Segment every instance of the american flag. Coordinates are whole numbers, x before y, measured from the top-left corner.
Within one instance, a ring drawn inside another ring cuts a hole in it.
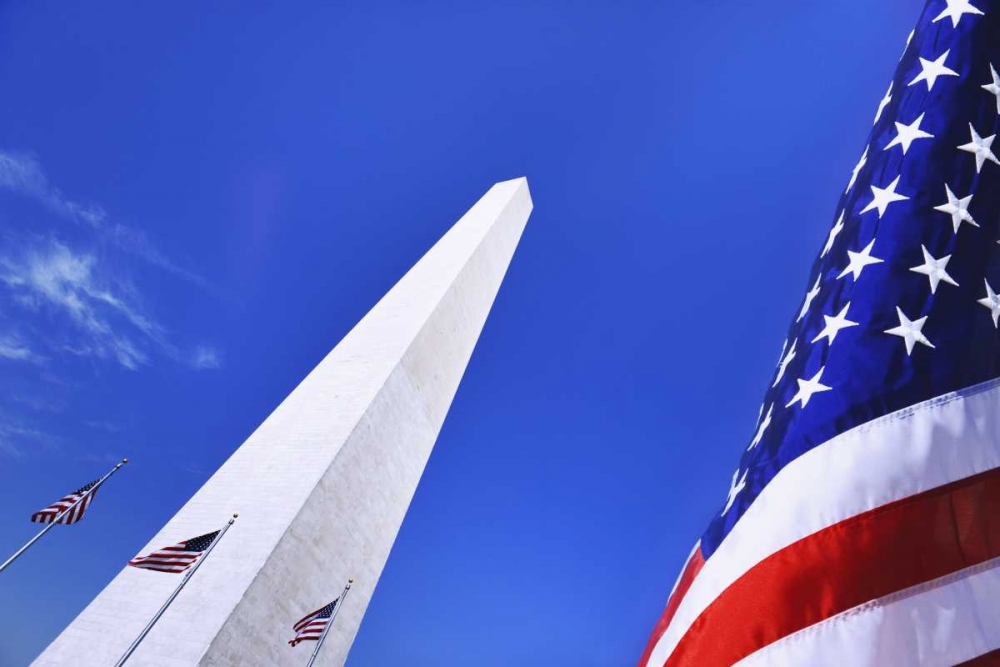
[[[293,630],[297,633],[295,637],[288,642],[290,646],[294,646],[303,641],[314,641],[319,639],[324,629],[328,624],[339,599],[339,597],[332,602],[318,610],[307,615],[300,620],[293,626]]]
[[[209,548],[220,531],[214,532],[184,541],[178,543],[153,552],[145,556],[138,556],[129,561],[128,565],[133,567],[171,573],[177,573],[185,571],[195,563],[205,550]]]
[[[685,564],[640,661],[640,667],[971,665],[1000,665],[1000,192],[1000,161],[993,145],[1000,128],[1000,0],[932,0],[926,5],[876,113],[874,126],[848,181],[792,322],[758,418],[724,500]]]
[[[56,523],[68,525],[75,523],[82,519],[86,511],[96,494],[97,481],[93,481],[69,494],[47,507],[32,514],[30,518],[32,522],[48,524],[56,521],[56,517],[82,498],[90,490],[95,489],[70,511],[60,518]]]

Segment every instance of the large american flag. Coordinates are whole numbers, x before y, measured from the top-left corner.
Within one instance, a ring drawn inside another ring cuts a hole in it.
[[[138,556],[129,561],[128,565],[133,567],[171,573],[177,573],[185,571],[195,563],[205,550],[210,547],[220,531],[214,532],[196,537],[156,551],[144,556]]]
[[[325,606],[307,615],[301,619],[293,626],[296,636],[288,642],[290,646],[294,646],[303,641],[317,641],[322,634],[324,629],[329,623],[335,608],[339,601],[339,597]]]
[[[95,487],[100,481],[93,481],[69,494],[47,507],[32,514],[30,518],[32,522],[48,524],[55,522],[68,525],[75,523],[82,519],[86,511],[96,494]],[[70,511],[56,521],[57,517],[82,498],[83,500]],[[84,498],[82,497],[89,491],[92,491]]]
[[[722,504],[685,564],[640,662],[640,667],[804,666],[821,667],[1000,664],[1000,272],[1000,163],[993,145],[1000,126],[1000,0],[931,0],[926,6],[876,113],[874,127],[846,186],[768,386],[758,420]]]

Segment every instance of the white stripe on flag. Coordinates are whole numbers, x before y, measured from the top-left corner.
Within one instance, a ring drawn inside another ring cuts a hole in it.
[[[870,422],[842,434],[804,454],[784,468],[761,493],[713,555],[709,559],[682,600],[671,623],[652,652],[647,667],[662,667],[693,622],[719,594],[766,557],[824,528],[871,509],[1000,466],[1000,380],[991,381],[927,401]]]
[[[737,667],[841,667],[857,665],[947,667],[961,663],[1000,648],[1000,615],[997,611],[997,602],[1000,598],[1000,559],[994,559],[943,578],[853,609],[802,630],[758,651],[737,663]]]

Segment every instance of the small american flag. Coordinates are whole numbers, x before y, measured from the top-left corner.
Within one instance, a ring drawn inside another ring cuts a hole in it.
[[[328,624],[335,608],[339,601],[339,597],[320,609],[309,614],[297,622],[293,627],[297,634],[293,639],[288,642],[290,646],[294,646],[303,641],[317,641]]]
[[[96,494],[97,481],[93,481],[45,508],[31,515],[30,521],[38,523],[53,523],[60,514],[64,512],[92,489],[95,489],[90,493],[70,511],[60,518],[56,523],[68,525],[75,523],[82,519],[86,510]]]
[[[178,543],[153,552],[145,556],[138,556],[129,561],[128,565],[133,567],[171,573],[179,573],[185,571],[195,563],[205,550],[211,546],[220,531],[214,532],[184,541]]]

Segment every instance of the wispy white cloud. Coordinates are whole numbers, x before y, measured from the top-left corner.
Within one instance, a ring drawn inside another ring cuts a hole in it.
[[[191,357],[190,364],[193,369],[198,370],[202,370],[217,369],[221,367],[222,360],[221,355],[216,349],[205,346],[198,346],[194,351]]]
[[[68,379],[80,364],[66,363],[72,356],[86,358],[96,373],[98,362],[135,371],[163,357],[187,369],[202,370],[221,367],[222,354],[214,347],[179,345],[153,314],[151,293],[140,289],[133,279],[153,280],[154,272],[133,273],[137,260],[211,292],[215,291],[202,277],[169,258],[143,230],[113,220],[101,206],[75,202],[51,182],[38,160],[29,155],[0,150],[0,203],[15,204],[12,194],[27,201],[11,209],[31,216],[20,225],[1,210],[0,227],[0,370],[5,376],[0,384],[0,455],[25,456],[47,449],[60,449],[67,441],[46,431],[52,428],[54,414],[66,411],[70,395],[80,392],[87,383]],[[123,427],[96,414],[88,414],[89,420],[76,425],[91,431],[83,433],[85,441],[114,440]],[[97,456],[88,449],[83,456]]]
[[[124,431],[123,427],[115,423],[108,421],[89,420],[84,422],[85,425],[91,428],[112,433],[118,433]]]
[[[52,448],[60,446],[61,438],[23,424],[7,415],[0,415],[0,452],[15,457],[25,457],[27,447],[36,448]]]
[[[31,155],[0,150],[0,187],[38,200],[60,215],[97,227],[104,222],[106,215],[100,207],[84,205],[69,200],[55,187],[50,183],[39,162]]]
[[[0,359],[22,361],[37,364],[41,364],[46,361],[45,357],[37,353],[33,350],[18,337],[11,334],[0,335]]]
[[[16,438],[9,436],[1,426],[0,429],[0,452],[14,458],[20,458],[24,456],[23,448]]]
[[[56,355],[69,355],[112,360],[129,369],[137,369],[149,363],[153,354],[160,354],[197,371],[221,367],[222,355],[217,349],[204,345],[183,349],[171,342],[164,328],[156,322],[142,305],[144,300],[131,281],[123,276],[115,255],[122,254],[137,258],[212,291],[203,278],[169,259],[143,231],[111,220],[101,206],[81,204],[69,198],[50,181],[39,161],[30,155],[0,150],[0,189],[32,199],[54,212],[56,221],[73,221],[73,229],[54,235],[41,232],[32,237],[13,231],[0,231],[0,288],[9,291],[9,305],[40,316],[27,331],[19,331],[27,320],[8,328],[0,312],[0,359],[43,364]]]
[[[110,280],[99,276],[95,255],[75,252],[59,241],[50,241],[42,247],[29,250],[20,257],[0,257],[0,279],[12,292],[17,302],[29,308],[50,310],[68,317],[82,337],[61,345],[62,351],[80,355],[115,359],[126,368],[135,369],[147,362],[148,356],[134,338],[138,334],[169,352],[174,350],[164,339],[161,327],[120,293],[116,293]]]
[[[103,241],[111,244],[122,251],[203,288],[210,292],[215,291],[204,278],[172,260],[156,246],[142,230],[109,220],[107,213],[100,206],[75,202],[67,197],[51,183],[37,159],[27,154],[0,150],[0,188],[37,200],[59,215],[92,228]]]
[[[52,190],[45,175],[37,161],[29,155],[0,151],[0,187],[15,191],[41,199],[45,199],[49,197]]]
[[[6,398],[10,401],[15,404],[26,407],[35,412],[58,413],[66,409],[66,402],[62,397],[45,394],[39,395],[19,393],[10,393]]]
[[[139,258],[151,265],[161,269],[200,287],[206,291],[217,296],[218,292],[207,280],[192,271],[181,266],[174,262],[155,246],[145,233],[140,230],[116,223],[102,228],[102,235],[123,251]]]

